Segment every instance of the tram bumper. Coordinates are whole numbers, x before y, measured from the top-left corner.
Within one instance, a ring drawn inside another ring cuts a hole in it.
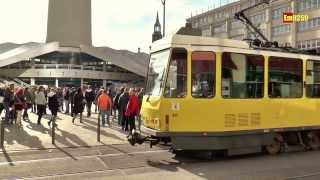
[[[161,140],[161,138],[168,137],[169,137],[169,133],[167,132],[163,132],[159,131],[143,126],[141,126],[141,130],[140,131],[132,130],[131,134],[126,138],[133,147],[135,144],[142,144],[146,142],[148,142],[150,143],[150,147],[151,149],[153,145],[157,145]]]

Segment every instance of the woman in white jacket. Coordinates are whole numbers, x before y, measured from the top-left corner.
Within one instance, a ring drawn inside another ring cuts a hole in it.
[[[41,85],[38,89],[38,90],[35,95],[35,102],[37,106],[38,121],[37,122],[39,126],[41,123],[41,119],[43,115],[46,110],[46,103],[47,105],[46,98],[44,92],[44,87],[42,86]]]

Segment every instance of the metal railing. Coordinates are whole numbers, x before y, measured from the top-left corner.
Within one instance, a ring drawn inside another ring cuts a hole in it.
[[[15,64],[13,65],[9,65],[4,68],[7,69],[32,69],[30,68],[39,69],[62,69],[75,70],[73,69],[80,70],[98,71],[107,72],[127,72],[127,71],[114,65],[106,65],[105,68],[101,66],[87,65],[82,65],[64,64],[37,64],[33,65],[29,64]]]

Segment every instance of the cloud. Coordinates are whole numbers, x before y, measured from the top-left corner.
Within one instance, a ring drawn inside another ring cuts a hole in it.
[[[151,43],[151,37],[153,30],[153,26],[155,22],[156,13],[158,10],[162,25],[162,5],[160,0],[120,0],[109,2],[102,0],[93,0],[93,42],[95,46],[109,46],[118,49],[129,49],[136,52],[139,46],[143,51],[148,52],[148,48]],[[205,8],[210,1],[206,0],[167,0],[166,31],[169,32],[184,26],[186,18],[190,17],[191,12],[201,7]]]

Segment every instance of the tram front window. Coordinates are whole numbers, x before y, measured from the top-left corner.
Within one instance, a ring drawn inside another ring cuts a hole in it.
[[[161,94],[161,85],[163,81],[164,76],[166,67],[168,62],[170,50],[166,50],[156,53],[152,54],[150,59],[148,75],[147,81],[146,94],[149,95],[156,96],[160,96]]]

